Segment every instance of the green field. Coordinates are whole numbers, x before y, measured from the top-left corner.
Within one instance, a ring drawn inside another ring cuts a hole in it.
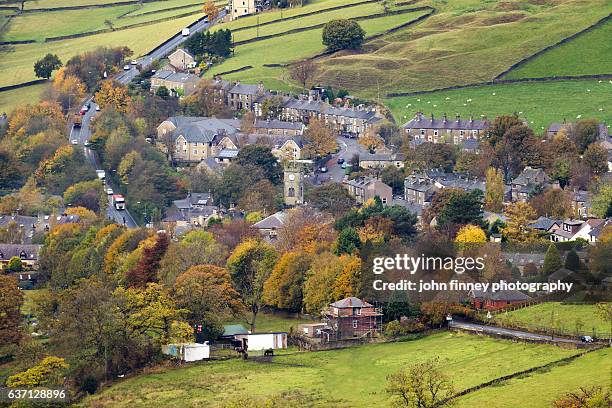
[[[505,75],[503,79],[527,78],[549,76],[603,74],[612,74],[612,19],[608,19],[607,22],[589,32],[585,33],[562,45],[546,52]]]
[[[612,11],[612,2],[605,0],[592,0],[524,1],[510,2],[502,0],[429,0],[416,3],[416,5],[431,5],[438,9],[437,13],[419,24],[372,42],[365,47],[366,52],[341,53],[320,59],[318,78],[321,84],[346,89],[360,96],[375,97],[380,86],[381,92],[428,90],[449,86],[473,83],[491,80],[516,62],[591,25]]]
[[[306,323],[313,323],[313,320],[305,319],[297,319],[284,317],[268,313],[261,313],[257,315],[255,332],[272,332],[276,331],[285,332],[289,332],[291,328],[296,329],[299,324]],[[228,324],[242,324],[245,328],[249,328],[245,321],[236,320],[225,323]]]
[[[133,50],[136,56],[146,53],[164,40],[175,34],[199,17],[195,15],[145,26],[79,38],[43,44],[32,44],[16,45],[11,47],[12,51],[1,54],[0,63],[0,86],[19,83],[35,79],[33,68],[34,62],[49,52],[57,54],[63,62],[79,53],[95,49],[100,46],[119,46],[126,45]]]
[[[527,406],[534,408],[547,408],[552,406],[552,402],[560,395],[577,389],[582,386],[589,386],[598,385],[604,387],[610,386],[611,377],[612,355],[612,349],[604,349],[581,357],[566,365],[559,365],[546,370],[538,371],[534,373],[507,381],[493,387],[488,387],[457,399],[457,408],[487,407],[504,408],[513,408]]]
[[[412,118],[417,111],[421,111],[427,116],[433,113],[438,117],[445,113],[453,118],[457,113],[464,117],[472,116],[479,118],[484,115],[491,119],[499,115],[516,113],[528,122],[536,133],[541,132],[552,122],[574,121],[578,118],[595,118],[612,124],[612,85],[609,81],[589,80],[574,80],[572,81],[536,82],[512,84],[503,84],[429,93],[416,96],[388,98],[384,102],[391,110],[397,122],[403,124]]]
[[[495,322],[502,324],[506,322],[527,328],[549,328],[552,317],[558,320],[557,329],[564,333],[573,334],[576,332],[576,323],[577,321],[582,323],[581,333],[590,334],[594,331],[601,337],[609,337],[610,333],[610,323],[603,320],[597,313],[595,304],[564,304],[557,302],[547,302],[536,305],[509,312],[502,313],[495,316]]]
[[[501,376],[560,359],[576,352],[545,345],[531,345],[462,334],[445,332],[414,341],[369,345],[354,348],[322,352],[300,353],[275,357],[274,364],[269,364],[237,360],[211,362],[149,375],[138,376],[119,383],[86,401],[84,406],[90,406],[96,403],[108,407],[140,407],[185,406],[219,406],[240,393],[258,396],[269,396],[286,391],[299,390],[318,400],[315,406],[358,407],[387,406],[388,398],[384,391],[387,375],[409,364],[438,356],[443,370],[451,377],[458,391]]]
[[[54,0],[28,0],[25,4],[25,9],[28,10],[44,8],[69,7],[67,6],[94,6],[111,3],[117,3],[129,0],[60,0],[62,1]],[[17,2],[15,5],[19,5]]]
[[[240,68],[247,65],[254,66],[250,70],[225,76],[226,79],[239,79],[247,83],[254,83],[263,79],[267,86],[278,89],[290,89],[292,82],[286,79],[283,68],[266,68],[262,64],[283,64],[298,60],[322,52],[324,47],[321,41],[322,27],[302,32],[250,43],[236,47],[234,56],[213,69],[209,75]],[[368,36],[380,33],[416,18],[425,12],[414,12],[403,14],[386,16],[360,21],[361,26]],[[262,61],[262,55],[267,57]],[[286,46],[292,44],[291,48]]]
[[[43,92],[47,86],[46,84],[41,84],[0,92],[0,113],[4,112],[10,114],[14,108],[20,105],[29,103],[34,104],[39,100]]]
[[[104,23],[105,20],[114,21],[118,16],[136,8],[133,4],[124,6],[94,9],[85,9],[36,13],[26,13],[13,18],[3,36],[3,41],[34,40],[41,41],[45,38],[86,32],[108,28]]]

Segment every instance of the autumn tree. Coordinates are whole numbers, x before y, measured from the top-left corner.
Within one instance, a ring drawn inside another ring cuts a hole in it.
[[[599,136],[599,122],[594,119],[585,119],[577,122],[572,128],[570,132],[570,136],[578,148],[578,152],[581,154],[584,153],[588,146],[598,140]]]
[[[178,307],[189,310],[185,319],[192,325],[203,325],[206,338],[214,339],[223,332],[223,319],[230,319],[239,316],[244,310],[244,306],[240,298],[240,294],[232,287],[231,278],[226,269],[213,265],[198,265],[192,267],[177,278],[174,287],[173,295]]]
[[[322,211],[327,212],[337,217],[346,214],[355,204],[355,200],[348,192],[348,190],[338,183],[326,183],[307,191],[306,196],[306,201],[314,207]]]
[[[372,129],[368,129],[363,136],[358,139],[359,144],[365,147],[370,153],[374,153],[379,148],[384,147],[384,140]]]
[[[535,211],[537,216],[544,216],[559,219],[563,219],[572,215],[571,199],[569,193],[563,190],[556,188],[552,188],[545,191],[544,193],[533,196],[529,202],[529,203]]]
[[[52,85],[49,89],[49,97],[61,104],[62,108],[67,112],[71,108],[78,104],[85,95],[87,91],[86,85],[77,76],[66,73],[66,68],[62,67],[55,74]]]
[[[241,295],[244,303],[249,309],[251,313],[251,317],[246,319],[251,328],[251,332],[255,330],[255,326],[257,315],[263,302],[263,286],[275,264],[277,259],[277,254],[272,246],[259,240],[248,239],[237,246],[233,251],[227,261],[227,268],[230,273],[234,287]]]
[[[356,296],[359,292],[360,288],[361,278],[362,261],[358,256],[352,255],[344,255],[339,258],[343,266],[334,283],[332,294],[334,299],[341,299],[352,296]]]
[[[502,233],[509,241],[525,243],[532,242],[537,239],[537,233],[528,225],[536,219],[536,214],[533,208],[528,203],[522,202],[517,202],[511,204],[506,207],[505,212],[507,219],[506,227],[502,227]]]
[[[347,227],[340,232],[337,239],[335,249],[336,254],[340,255],[343,254],[352,254],[361,247],[361,243],[360,236],[354,228]]]
[[[328,215],[319,212],[310,207],[303,206],[290,209],[287,214],[286,220],[282,226],[278,231],[278,238],[275,243],[275,247],[281,252],[297,251],[315,255],[326,250],[329,250],[336,237],[336,234],[332,227],[333,219]]]
[[[497,213],[503,211],[504,186],[502,173],[498,170],[492,167],[487,169],[486,176],[486,188],[484,204],[486,211]]]
[[[219,15],[219,11],[217,7],[212,0],[209,0],[204,4],[203,9],[203,13],[207,15],[208,17],[208,21],[212,22],[216,20]]]
[[[53,71],[61,67],[62,63],[57,55],[48,53],[41,59],[37,61],[34,65],[34,70],[37,77],[47,79],[51,77]]]
[[[20,309],[23,303],[23,296],[18,286],[18,282],[16,278],[12,276],[8,276],[0,274],[0,310],[2,311],[0,314],[0,347],[19,342],[21,335],[20,331],[21,315]]]
[[[277,185],[281,182],[282,176],[282,169],[276,157],[272,154],[270,149],[266,146],[256,145],[247,145],[240,150],[235,160],[236,165],[249,166],[253,166],[261,169],[265,177],[273,184]]]
[[[95,95],[95,102],[103,109],[111,107],[118,112],[125,113],[128,111],[131,101],[131,97],[129,96],[127,87],[111,80],[102,81],[99,91]]]
[[[156,282],[158,279],[157,273],[159,269],[161,261],[169,245],[169,240],[167,234],[163,232],[157,234],[154,246],[144,248],[142,255],[136,266],[128,271],[126,275],[126,282],[128,286],[137,287],[143,287],[150,282]]]
[[[306,142],[306,146],[304,148],[305,153],[311,156],[316,157],[324,156],[333,152],[337,149],[337,142],[331,129],[327,126],[323,120],[314,119],[309,122],[308,127],[304,133],[304,138]]]
[[[304,296],[303,301],[305,310],[310,313],[318,314],[333,301],[338,300],[334,296],[334,286],[343,269],[343,264],[338,257],[329,252],[325,252],[315,258],[307,275],[304,285]]]
[[[392,404],[394,407],[425,408],[438,408],[452,405],[451,399],[454,394],[454,388],[452,383],[445,374],[442,373],[439,367],[439,363],[437,359],[431,359],[424,362],[413,364],[404,369],[392,374],[387,377],[387,384],[386,391],[392,398]]]
[[[542,275],[547,276],[557,271],[563,266],[559,252],[557,248],[554,244],[550,244],[545,255],[544,262],[542,269]]]
[[[315,64],[310,60],[303,60],[292,65],[290,71],[290,75],[292,79],[301,84],[305,90],[309,81],[313,78],[316,73],[317,68]]]
[[[230,108],[224,103],[222,99],[218,97],[218,90],[216,85],[210,79],[201,79],[194,93],[181,99],[181,105],[186,115],[209,117],[214,116],[220,118],[230,118],[234,116]]]
[[[612,217],[612,183],[608,182],[603,183],[597,187],[597,191],[592,200],[592,210],[595,215],[602,218]]]
[[[52,356],[48,356],[38,363],[25,371],[10,376],[6,381],[6,385],[10,387],[24,387],[31,388],[45,386],[51,387],[61,385],[63,382],[63,375],[68,366],[63,358]]]
[[[598,175],[608,172],[608,151],[602,146],[596,143],[592,143],[592,144],[588,146],[584,152],[583,157],[583,161],[589,168],[593,174]]]
[[[303,291],[302,290],[304,280],[313,258],[305,253],[294,251],[283,253],[279,259],[265,283],[263,289],[263,298],[266,304],[282,309],[299,312],[302,308]]]
[[[462,245],[476,244],[480,244],[485,243],[487,239],[484,231],[480,227],[473,225],[465,225],[459,230],[455,239],[455,242]]]
[[[581,386],[578,390],[566,393],[555,400],[552,404],[552,408],[607,408],[612,406],[612,392],[601,387],[597,386],[589,388]]]
[[[456,157],[455,150],[452,145],[445,143],[438,143],[426,142],[419,145],[414,149],[404,149],[406,156],[406,166],[417,169],[426,169],[441,168],[448,172],[452,171],[455,163]]]

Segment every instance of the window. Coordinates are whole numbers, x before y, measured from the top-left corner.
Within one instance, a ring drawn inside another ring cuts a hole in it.
[[[295,197],[295,189],[292,187],[291,186],[288,190],[288,197]]]
[[[425,129],[421,129],[420,132],[420,133],[423,137],[425,134]]]
[[[382,198],[382,203],[385,204],[387,204],[387,198],[385,197]],[[360,313],[360,309],[359,311],[358,315]]]
[[[460,136],[464,136],[464,130],[460,130]]]
[[[354,319],[356,320],[353,320],[352,325],[352,326],[355,330],[358,326],[358,320]]]
[[[356,310],[356,314],[359,315],[361,315],[362,311],[361,308],[357,308]]]
[[[434,130],[434,136],[436,136],[437,138],[438,134],[438,130]]]
[[[194,149],[193,152],[194,155],[197,155],[198,154],[198,150],[196,149]]]

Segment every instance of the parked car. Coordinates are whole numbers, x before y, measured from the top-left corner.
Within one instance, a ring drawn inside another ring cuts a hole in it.
[[[102,110],[101,109],[99,105],[96,105],[96,106],[95,110],[98,111]]]
[[[72,141],[71,139],[71,144],[76,145],[78,145],[78,141],[77,139],[73,139]]]
[[[138,64],[137,60],[132,60],[131,63],[131,65],[137,65]]]
[[[113,188],[107,188],[106,191],[107,195],[113,195],[114,193],[112,189]]]
[[[595,340],[590,336],[586,335],[585,336],[581,336],[580,340],[584,343],[591,343]]]
[[[130,66],[131,65],[124,65],[123,69],[126,71],[129,71],[131,69]]]
[[[337,159],[337,163],[339,164],[343,164],[345,162],[344,158],[341,157]]]
[[[325,173],[327,172],[327,168],[325,167],[321,167],[320,170],[321,173]]]
[[[347,167],[347,163],[342,162],[344,163],[341,164],[341,168],[344,169],[348,168]]]

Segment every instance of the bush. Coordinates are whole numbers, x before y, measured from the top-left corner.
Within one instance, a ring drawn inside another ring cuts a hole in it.
[[[97,390],[99,386],[99,381],[94,377],[90,375],[90,376],[85,377],[82,384],[81,385],[80,389],[85,392],[89,394],[94,394]]]
[[[323,44],[327,47],[328,51],[334,52],[343,49],[360,49],[365,37],[365,32],[356,21],[341,19],[329,21],[325,26],[322,34]]]

